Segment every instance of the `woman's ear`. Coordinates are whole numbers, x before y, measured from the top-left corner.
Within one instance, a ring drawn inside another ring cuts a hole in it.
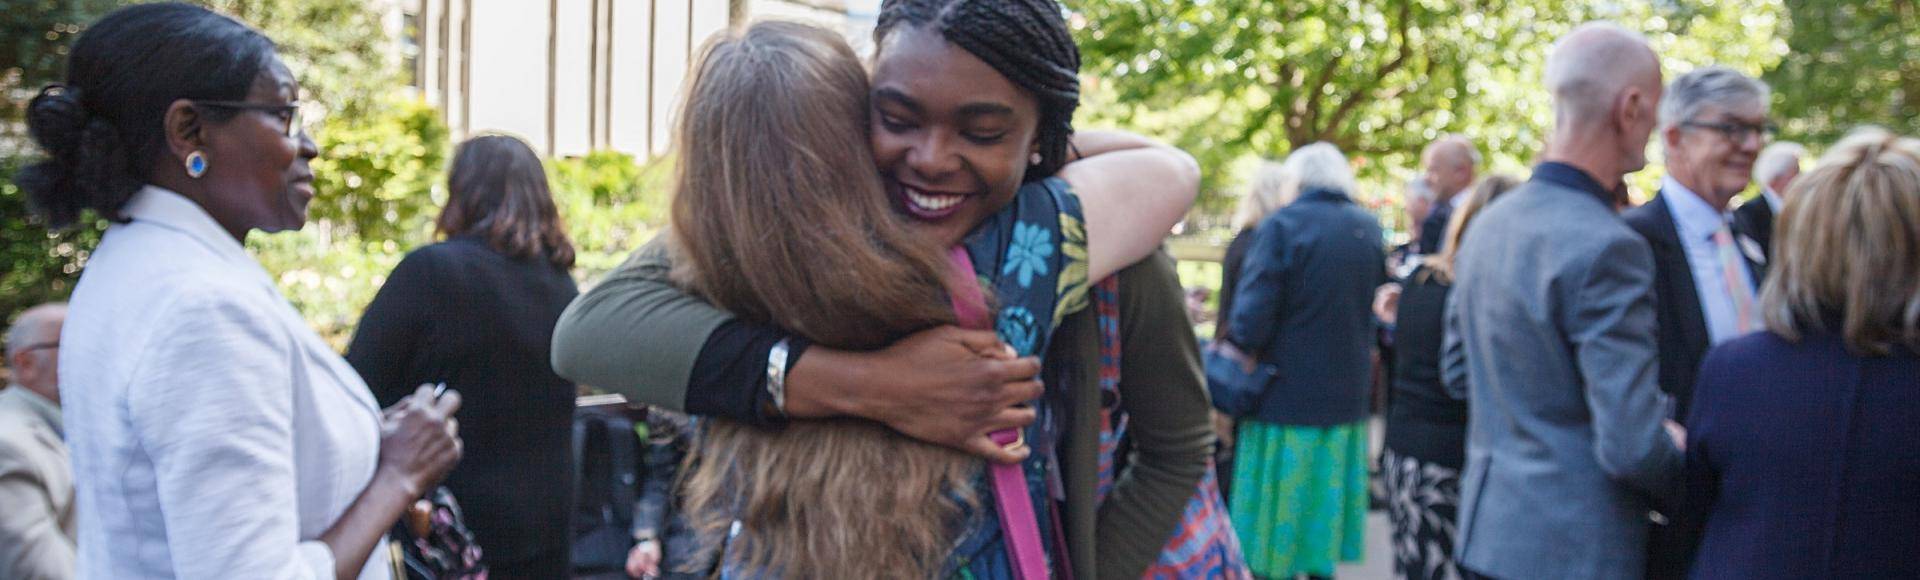
[[[188,99],[178,99],[170,105],[163,119],[164,128],[168,151],[177,159],[184,159],[188,154],[204,149],[204,118]]]

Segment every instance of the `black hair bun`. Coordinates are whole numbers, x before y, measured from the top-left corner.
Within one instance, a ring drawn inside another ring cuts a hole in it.
[[[79,150],[90,119],[77,89],[59,85],[49,85],[29,102],[26,119],[31,136],[55,159],[70,162]]]

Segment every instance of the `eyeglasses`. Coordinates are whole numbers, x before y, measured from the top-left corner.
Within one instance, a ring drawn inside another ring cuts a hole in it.
[[[240,101],[193,101],[195,105],[216,108],[235,110],[258,111],[272,114],[285,125],[284,130],[284,136],[291,138],[296,137],[302,132],[308,129],[303,122],[302,108],[300,103],[279,104],[259,103]]]
[[[1715,123],[1694,121],[1686,121],[1681,123],[1681,127],[1708,129],[1717,131],[1731,141],[1737,143],[1744,143],[1749,139],[1757,135],[1764,141],[1772,139],[1777,131],[1777,127],[1771,123],[1748,123],[1726,122]]]
[[[57,349],[61,344],[57,341],[47,342],[31,344],[18,349],[17,352],[29,352],[44,349]]]

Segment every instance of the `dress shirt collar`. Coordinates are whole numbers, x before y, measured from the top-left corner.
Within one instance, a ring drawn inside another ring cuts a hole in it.
[[[61,410],[57,405],[37,393],[17,384],[9,384],[5,390],[0,392],[0,399],[10,398],[19,401],[24,407],[42,420],[58,435],[64,439],[64,431]]]
[[[1688,241],[1710,240],[1713,234],[1728,224],[1722,212],[1717,211],[1696,193],[1670,176],[1663,177],[1661,195],[1667,199],[1667,204],[1681,235],[1694,238]]]
[[[1781,212],[1783,201],[1777,192],[1768,187],[1762,187],[1762,196],[1769,208],[1776,216]]]

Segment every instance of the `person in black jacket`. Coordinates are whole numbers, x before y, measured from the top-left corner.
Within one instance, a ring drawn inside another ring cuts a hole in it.
[[[1453,263],[1461,235],[1480,210],[1521,182],[1508,175],[1492,175],[1470,191],[1448,225],[1437,254],[1427,256],[1405,280],[1396,307],[1387,321],[1396,325],[1395,372],[1386,417],[1386,437],[1381,464],[1393,536],[1394,566],[1396,577],[1414,579],[1442,579],[1460,576],[1452,559],[1460,490],[1460,473],[1464,463],[1467,429],[1467,401],[1452,398],[1443,387],[1440,365],[1445,304],[1452,285]]]
[[[1476,167],[1481,163],[1481,155],[1471,141],[1460,135],[1448,134],[1430,143],[1422,152],[1422,177],[1435,197],[1430,211],[1421,224],[1416,254],[1434,254],[1440,251],[1441,239],[1453,213],[1460,205],[1475,181]]]
[[[1773,257],[1772,234],[1776,220],[1784,205],[1783,196],[1800,172],[1800,165],[1808,153],[1806,147],[1797,143],[1782,141],[1768,144],[1753,163],[1753,180],[1762,186],[1761,192],[1734,209],[1734,231],[1753,239],[1761,248],[1769,260]]]
[[[1685,423],[1700,365],[1709,347],[1761,329],[1757,292],[1765,271],[1765,251],[1755,241],[1735,230],[1726,210],[1731,199],[1750,185],[1752,163],[1768,138],[1768,88],[1763,82],[1726,67],[1707,66],[1673,79],[1660,104],[1659,122],[1668,175],[1663,178],[1658,198],[1622,214],[1626,222],[1649,243],[1655,264],[1654,303],[1658,328],[1659,386],[1672,397],[1671,419]],[[1648,578],[1677,578],[1685,575],[1695,539],[1657,520],[1649,539]],[[1668,505],[1661,513],[1669,515],[1683,508]]]
[[[560,222],[540,160],[524,142],[508,135],[485,135],[459,145],[449,176],[449,201],[436,223],[443,241],[412,251],[394,270],[364,314],[346,356],[383,404],[391,404],[422,383],[444,383],[466,395],[466,403],[456,416],[464,425],[465,459],[444,481],[460,502],[494,578],[562,578],[568,575],[571,459],[569,435],[576,387],[551,370],[549,352],[555,321],[578,292],[569,272],[575,254]]]

